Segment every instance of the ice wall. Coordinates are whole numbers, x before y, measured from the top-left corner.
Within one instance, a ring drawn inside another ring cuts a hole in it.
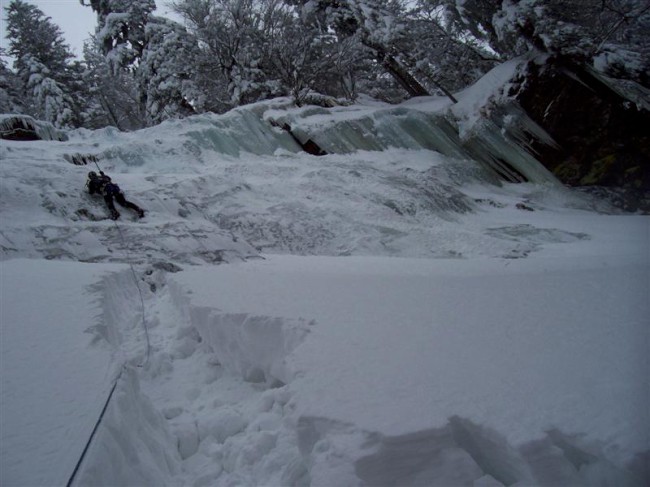
[[[177,170],[189,160],[194,164],[207,164],[213,159],[215,154],[237,158],[243,154],[272,155],[277,151],[300,152],[301,148],[289,134],[279,128],[275,128],[261,118],[258,108],[254,106],[237,109],[222,115],[204,114],[186,118],[182,120],[171,120],[154,127],[130,133],[119,133],[110,128],[97,131],[78,130],[71,135],[76,142],[80,139],[95,143],[94,155],[99,158],[102,167],[112,163],[119,163],[135,167],[140,167],[146,164],[155,164],[158,172],[164,172],[168,169]]]
[[[245,154],[276,155],[279,150],[297,154],[310,145],[329,154],[348,154],[360,151],[384,151],[390,149],[431,150],[455,159],[476,161],[491,172],[495,182],[500,181],[558,184],[556,178],[538,162],[528,148],[526,139],[531,137],[551,145],[553,141],[520,110],[494,110],[498,117],[479,117],[470,130],[460,126],[451,113],[427,105],[375,106],[356,105],[348,107],[325,108],[312,106],[296,108],[277,100],[239,108],[222,115],[205,114],[164,123],[156,127],[129,134],[120,134],[105,128],[96,153],[104,162],[118,162],[137,167],[149,163],[157,164],[157,171],[165,171],[168,162],[177,162],[191,159],[193,164],[210,163],[215,154],[237,158]],[[87,131],[77,131],[77,136],[88,137],[93,135]]]
[[[311,139],[327,152],[342,154],[360,150],[377,151],[393,148],[420,149],[434,150],[448,156],[458,158],[467,158],[468,154],[463,148],[456,131],[443,115],[432,113],[427,113],[402,107],[377,110],[364,110],[340,108],[336,110],[317,107],[310,107],[302,110],[294,110],[285,112],[273,120],[278,124],[290,126],[293,134],[303,143]]]
[[[553,143],[539,127],[533,125],[523,112],[514,111],[506,118],[508,125],[499,125],[492,120],[483,118],[461,137],[459,127],[448,114],[401,106],[397,107],[362,111],[358,107],[330,109],[310,107],[306,109],[287,111],[274,117],[272,113],[269,118],[276,125],[290,127],[293,134],[301,143],[314,142],[327,153],[345,154],[361,150],[380,151],[392,148],[423,149],[435,151],[449,157],[460,159],[473,159],[493,172],[497,179],[514,182],[557,183],[556,179],[526,148],[524,134],[537,138],[546,143]]]

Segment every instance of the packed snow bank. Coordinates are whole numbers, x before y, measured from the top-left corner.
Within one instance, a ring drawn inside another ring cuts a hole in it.
[[[197,328],[201,336],[212,349],[220,363],[226,369],[251,382],[265,382],[270,386],[287,383],[291,378],[290,374],[286,369],[285,361],[288,356],[304,339],[309,330],[309,323],[301,319],[285,319],[277,317],[259,316],[251,316],[245,313],[231,314],[220,313],[211,308],[193,307],[191,311],[192,322]]]
[[[148,365],[152,352],[152,346],[149,328],[156,325],[156,320],[147,314],[146,303],[153,295],[148,282],[130,269],[106,275],[95,287],[101,298],[103,307],[100,321],[91,331],[113,349],[113,363],[121,369],[114,382],[115,387],[103,418],[86,456],[75,478],[75,485],[170,485],[170,479],[180,470],[180,459],[176,443],[162,415],[140,390],[140,371]],[[144,276],[152,276],[155,271],[150,267]]]
[[[541,484],[591,483],[608,479],[618,485],[640,485],[648,479],[642,463],[650,448],[650,420],[647,347],[650,337],[647,325],[650,263],[638,248],[632,255],[587,257],[577,263],[571,258],[542,257],[513,261],[461,261],[273,256],[266,260],[210,269],[191,269],[174,276],[174,280],[190,291],[193,306],[218,308],[220,315],[243,313],[315,320],[307,338],[285,359],[300,447],[313,485],[355,485],[399,485],[486,482]],[[201,322],[199,330],[213,325],[217,334],[222,324]]]
[[[178,469],[178,452],[162,417],[139,391],[139,380],[132,367],[121,368],[126,363],[142,364],[146,353],[146,348],[138,290],[129,269],[122,265],[86,264],[19,259],[0,263],[0,337],[2,365],[0,407],[2,465],[0,469],[3,486],[65,485],[70,479],[116,379],[117,384],[106,414],[75,478],[75,485],[121,485],[134,484],[163,485]]]
[[[142,391],[163,414],[175,440],[177,451],[181,458],[180,469],[168,482],[173,485],[213,486],[218,485],[308,485],[308,473],[297,446],[295,427],[289,414],[291,397],[288,390],[277,378],[286,378],[283,359],[303,340],[305,323],[300,320],[236,315],[220,316],[218,312],[207,314],[190,306],[184,291],[161,274],[151,277],[157,284],[156,299],[146,311],[152,322],[150,331],[153,354],[140,375]],[[198,311],[200,321],[206,325],[200,334],[189,315]],[[250,380],[242,380],[242,373]]]
[[[103,266],[36,260],[12,260],[0,263],[0,359],[1,363],[0,428],[2,432],[0,478],[1,485],[65,485],[71,474],[89,436],[116,373],[110,349],[96,339],[96,335],[91,331],[102,311],[100,297],[94,287],[106,273],[121,270],[123,266]]]
[[[180,468],[180,458],[175,441],[168,429],[162,414],[156,410],[146,396],[141,393],[137,373],[134,368],[125,368],[118,380],[116,390],[108,406],[106,414],[77,476],[74,485],[113,485],[117,486],[138,485],[153,485],[160,486],[173,485],[171,480]]]

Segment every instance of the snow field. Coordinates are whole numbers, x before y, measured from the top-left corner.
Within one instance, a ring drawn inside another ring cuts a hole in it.
[[[263,261],[215,269],[189,270],[175,276],[188,289],[205,322],[204,303],[213,302],[224,318],[211,320],[218,333],[228,333],[230,313],[247,310],[252,314],[306,317],[315,321],[305,341],[287,359],[295,377],[288,388],[295,391],[298,442],[309,467],[311,485],[326,485],[339,478],[342,485],[464,485],[496,479],[504,485],[520,482],[524,484],[590,483],[597,478],[609,478],[621,485],[637,485],[643,474],[641,451],[648,446],[648,416],[647,353],[647,261],[642,267],[619,266],[617,257],[606,262],[596,259],[596,268],[566,271],[567,261],[541,259],[509,265],[488,261],[452,262],[365,258],[305,258],[276,256]],[[565,301],[566,305],[549,309],[546,303]],[[607,280],[603,280],[600,265],[607,265]]]
[[[151,360],[139,370],[147,353],[138,297],[129,270],[97,274],[106,264],[77,264],[74,281],[87,282],[94,295],[94,309],[102,318],[90,331],[113,346],[113,364],[127,362],[99,432],[77,477],[78,485],[233,485],[430,485],[595,484],[606,478],[617,485],[639,485],[648,432],[637,425],[648,424],[646,371],[647,367],[647,262],[633,269],[626,263],[633,255],[588,254],[589,244],[582,243],[587,255],[580,266],[567,271],[568,261],[554,256],[515,261],[305,257],[275,256],[239,265],[192,268],[170,275],[155,269],[139,269],[151,347]],[[62,281],[58,268],[69,264],[34,261],[11,261],[3,264],[3,278],[16,276],[12,266],[30,282],[36,273],[45,288],[52,286],[43,275]],[[106,377],[75,443],[83,443],[113,377]],[[94,380],[87,368],[75,368],[76,379]],[[545,302],[560,302],[570,296],[566,306],[548,310]],[[634,234],[634,218],[628,220],[627,235]],[[66,454],[68,467],[76,460],[72,450]],[[51,472],[45,468],[39,472],[48,480]],[[49,344],[64,344],[64,336]],[[69,355],[79,359],[77,347]],[[25,272],[26,264],[39,271]]]
[[[76,131],[68,141],[0,144],[0,245],[2,296],[2,416],[2,470],[18,483],[65,483],[116,376],[121,373],[105,417],[79,473],[78,485],[643,485],[650,476],[645,468],[650,447],[648,372],[649,217],[616,214],[606,203],[551,184],[498,184],[488,168],[469,159],[446,136],[447,124],[426,140],[439,115],[423,115],[436,100],[388,111],[381,104],[287,113],[283,102],[255,105],[221,117],[199,116],[134,133]],[[94,154],[132,200],[149,210],[145,219],[137,221],[124,209],[119,224],[103,220],[104,206],[82,193],[88,167],[64,162],[70,153]],[[262,121],[285,115],[299,131],[335,148],[341,133],[352,146],[320,158],[302,154],[289,136]],[[466,127],[471,133],[481,93],[468,93]],[[136,282],[130,268],[113,262],[134,263]]]
[[[100,326],[102,309],[96,290],[99,282],[112,272],[123,272],[124,265],[89,266],[77,263],[17,259],[0,263],[0,321],[2,325],[0,344],[0,411],[0,429],[2,436],[0,443],[0,484],[5,485],[62,485],[68,481],[117,373],[111,349],[96,336],[92,329]]]

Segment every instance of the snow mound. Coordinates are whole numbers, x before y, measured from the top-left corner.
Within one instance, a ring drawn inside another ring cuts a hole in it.
[[[37,120],[30,116],[21,114],[0,114],[0,139],[11,140],[40,140],[63,141],[68,140],[68,136],[65,131],[56,128],[48,122]]]
[[[117,385],[98,434],[94,439],[85,462],[75,478],[77,485],[157,485],[161,486],[174,485],[170,480],[180,470],[180,457],[172,436],[168,429],[162,414],[155,409],[147,397],[141,393],[136,373],[132,368],[125,368],[117,381]]]
[[[297,430],[297,447],[312,485],[492,485],[546,485],[591,483],[606,479],[617,485],[642,485],[649,476],[643,465],[648,451],[647,423],[647,385],[644,381],[647,302],[644,297],[648,263],[625,264],[627,257],[589,257],[567,270],[570,259],[555,257],[521,261],[515,266],[484,260],[457,261],[273,256],[264,261],[221,267],[215,270],[190,269],[174,275],[174,282],[189,292],[190,307],[197,310],[194,323],[213,334],[208,340],[225,368],[240,378],[254,367],[272,370],[268,357],[281,357],[292,373],[283,381],[291,399],[282,414]],[[307,316],[314,321],[310,331],[287,355],[269,352],[258,340],[275,333],[286,321],[265,316]],[[562,296],[571,296],[570,307],[548,307],[548,302],[559,303]],[[255,322],[254,338],[246,337],[248,320]],[[606,265],[609,278],[599,281],[600,265]],[[231,437],[246,440],[246,428]],[[257,361],[246,355],[249,350],[258,353]],[[574,237],[587,249],[590,242]]]
[[[234,314],[222,314],[210,308],[196,307],[191,312],[192,322],[208,345],[212,347],[218,360],[224,368],[250,382],[265,383],[270,386],[284,385],[292,380],[292,372],[286,368],[285,358],[306,338],[310,324],[304,320],[262,316],[252,316],[244,313]]]
[[[323,418],[301,417],[297,428],[301,452],[308,458],[312,485],[327,485],[334,479],[338,485],[407,486],[427,485],[436,486],[458,486],[465,485],[499,487],[511,485],[598,485],[605,479],[606,485],[637,486],[642,484],[648,473],[644,465],[647,455],[638,455],[629,469],[620,467],[608,460],[602,446],[587,442],[579,435],[568,435],[556,429],[549,430],[540,439],[515,447],[501,434],[465,418],[452,416],[445,426],[394,436],[361,431],[352,424],[341,423]]]
[[[630,486],[639,485],[644,477],[642,465],[643,456],[639,455],[638,460],[631,470],[618,467],[608,460],[601,446],[584,441],[580,435],[568,435],[556,429],[550,430],[540,439],[515,447],[497,432],[477,424],[468,419],[455,416],[444,427],[398,436],[368,435],[364,447],[374,452],[358,459],[354,464],[356,474],[364,485],[388,486],[395,485],[463,485],[506,486],[515,484],[530,485],[594,485],[605,479],[612,485]]]

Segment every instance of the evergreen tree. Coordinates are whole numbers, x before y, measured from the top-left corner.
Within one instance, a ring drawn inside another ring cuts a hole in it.
[[[56,127],[73,127],[76,121],[73,98],[65,90],[62,84],[53,79],[51,71],[37,59],[28,53],[22,57],[23,71],[27,78],[26,89],[31,95],[34,108],[34,115],[38,118],[50,122]]]
[[[169,118],[182,118],[196,113],[195,107],[200,108],[204,103],[203,97],[196,85],[192,75],[198,59],[198,42],[180,24],[161,17],[155,17],[146,26],[146,46],[136,73],[138,83],[146,111],[151,123],[157,123]]]
[[[155,0],[79,0],[82,5],[91,7],[98,17],[98,23],[96,31],[96,39],[102,48],[102,52],[106,55],[114,69],[121,68],[134,68],[142,57],[146,44],[146,35],[145,30],[151,14],[156,8]]]
[[[84,44],[84,57],[86,68],[83,74],[83,81],[88,90],[87,101],[87,109],[84,115],[84,126],[91,128],[100,128],[106,126],[113,126],[124,131],[139,129],[147,126],[145,114],[140,108],[138,87],[134,75],[128,71],[124,70],[113,71],[106,58],[101,52],[94,39],[92,39]]]
[[[419,0],[419,4],[444,10],[449,24],[454,26],[456,37],[462,37],[464,32],[486,43],[503,58],[507,59],[532,50],[543,52],[578,65],[593,64],[606,73],[648,84],[650,68],[650,4],[647,0],[577,0],[570,2],[559,0]]]
[[[197,42],[180,24],[152,14],[156,7],[154,0],[80,0],[83,5],[90,6],[98,15],[96,40],[113,71],[113,78],[126,77],[119,71],[132,74],[136,89],[135,98],[139,117],[127,116],[130,121],[144,117],[146,125],[154,124],[168,118],[186,116],[195,113],[195,108],[204,102],[204,98],[196,87],[193,74],[197,56]],[[102,106],[117,108],[104,97],[108,90],[99,90]],[[119,117],[113,112],[110,117],[116,124]]]
[[[76,88],[73,83],[79,73],[79,66],[69,62],[74,57],[64,40],[60,29],[36,7],[21,0],[13,0],[6,8],[7,16],[7,31],[10,45],[9,54],[15,58],[14,66],[26,99],[25,109],[29,114],[52,123],[58,127],[72,127],[78,125],[80,108],[78,99],[73,96]]]
[[[4,49],[0,48],[0,113],[24,113],[25,108],[24,107],[21,94],[21,83],[17,76],[7,67],[6,63],[2,57],[5,53]]]
[[[282,0],[183,0],[174,3],[174,10],[184,18],[201,47],[198,67],[199,71],[197,83],[206,91],[209,102],[206,108],[215,111],[223,111],[231,107],[256,101],[277,94],[277,81],[268,69],[270,65],[263,56],[273,50],[266,45],[273,40],[273,32],[278,28],[277,17],[282,7]]]

